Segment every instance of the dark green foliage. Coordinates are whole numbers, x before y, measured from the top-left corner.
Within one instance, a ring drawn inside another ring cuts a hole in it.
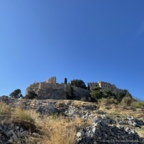
[[[125,97],[129,97],[132,98],[132,96],[127,89],[126,91],[125,89]]]
[[[81,80],[75,79],[77,80],[72,80],[71,83],[71,85],[82,88],[86,89],[87,88],[84,82]]]
[[[118,93],[115,97],[119,103],[120,101],[121,103],[122,98],[126,95],[122,93]]]
[[[117,102],[121,102],[123,98],[127,97],[132,98],[132,96],[129,92],[128,90],[124,90],[124,92],[122,93],[118,93],[116,96],[115,94],[115,98],[119,101]]]
[[[90,93],[91,97],[93,101],[98,101],[102,98],[108,99],[112,99],[116,101],[118,102],[116,103],[120,103],[123,99],[123,103],[126,103],[127,104],[132,101],[132,97],[130,93],[129,94],[128,90],[124,90],[124,92],[116,94],[109,90],[107,90],[101,91],[101,88],[99,87],[95,87]]]
[[[111,97],[115,98],[116,95],[111,91],[109,90],[105,90],[103,93],[104,97],[107,98],[111,98],[109,97],[113,98]]]
[[[100,100],[103,96],[103,94],[100,87],[95,87],[90,93],[91,97],[93,101],[98,101],[99,98]]]
[[[87,89],[90,90],[90,86],[88,85]]]
[[[66,92],[67,98],[68,99],[74,99],[75,96],[74,93],[73,87],[70,85],[69,85]]]
[[[127,96],[126,96],[122,99],[121,103],[125,105],[130,106],[134,101],[131,97]]]
[[[64,84],[67,84],[67,78],[64,79]]]
[[[14,98],[18,98],[22,97],[21,90],[19,89],[14,90],[11,94],[10,92],[10,97]]]
[[[25,99],[33,99],[37,97],[37,94],[33,91],[28,91],[27,96],[26,94]]]

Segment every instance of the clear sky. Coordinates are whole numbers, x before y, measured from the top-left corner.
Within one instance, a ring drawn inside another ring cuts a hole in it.
[[[105,81],[114,84],[118,87],[124,89],[128,89],[133,96],[138,98],[144,100],[144,0],[2,0],[0,3],[0,95],[9,95],[14,90],[18,88],[22,90],[23,96],[25,93],[26,87],[33,83],[34,81],[39,82],[47,80],[50,76],[57,76],[57,82],[62,83],[65,77],[69,80],[76,79],[82,79],[85,83],[90,82]]]

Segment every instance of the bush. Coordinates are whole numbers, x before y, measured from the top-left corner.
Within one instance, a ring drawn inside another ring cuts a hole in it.
[[[37,97],[37,94],[33,91],[28,91],[28,93],[25,97],[25,99],[33,99]]]
[[[123,105],[130,106],[134,100],[130,97],[128,96],[127,96],[123,98],[121,102]]]
[[[107,105],[112,104],[117,104],[118,102],[116,99],[112,98],[102,98],[101,100],[100,98],[100,103],[107,104]]]
[[[99,87],[95,87],[90,93],[91,97],[93,101],[97,101],[103,97],[103,95],[101,91],[101,88]]]
[[[115,95],[112,91],[108,90],[105,90],[103,93],[103,94],[105,98],[110,97],[108,98],[112,97],[115,97]]]
[[[85,84],[82,80],[78,80],[76,79],[77,80],[72,80],[70,84],[73,86],[82,88],[86,89],[86,85]]]
[[[14,90],[11,94],[10,92],[10,97],[14,98],[18,98],[22,97],[21,90],[19,89]]]
[[[144,108],[144,102],[140,102],[136,101],[138,102],[135,101],[131,103],[131,106],[135,108]]]
[[[1,116],[7,114],[5,115],[10,115],[11,111],[10,107],[5,103],[1,101],[0,102],[0,119],[1,117]]]
[[[72,86],[70,85],[69,85],[66,92],[67,99],[74,99],[75,95],[74,97],[74,91]]]

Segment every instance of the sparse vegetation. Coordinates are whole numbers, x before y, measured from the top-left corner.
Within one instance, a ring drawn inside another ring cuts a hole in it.
[[[137,108],[144,108],[144,101],[133,101],[131,104],[132,107]]]
[[[99,100],[99,102],[105,104],[106,105],[117,104],[118,102],[116,99],[112,98],[103,98]]]
[[[97,102],[97,101],[103,97],[103,94],[100,87],[95,87],[91,92],[90,94],[92,98],[92,100]]]
[[[11,113],[10,107],[1,101],[0,102],[0,116],[8,115],[12,114]]]
[[[19,102],[22,101],[15,99],[10,99],[16,101],[19,107],[11,107],[0,101],[0,120],[2,120],[0,123],[5,120],[9,123],[13,123],[19,126],[22,126],[29,134],[21,140],[22,139],[18,138],[12,143],[16,143],[23,144],[23,143],[32,144],[75,144],[76,136],[77,131],[80,129],[90,125],[93,123],[90,117],[97,116],[102,113],[109,117],[113,119],[116,119],[120,117],[130,116],[134,116],[137,118],[144,118],[143,110],[144,112],[144,101],[139,101],[133,98],[131,94],[126,89],[121,93],[116,94],[109,90],[103,90],[99,87],[95,87],[90,93],[91,94],[92,102],[87,102],[87,97],[82,96],[81,101],[72,100],[76,97],[75,95],[74,86],[80,87],[85,89],[86,87],[82,80],[73,80],[71,83],[67,85],[67,89],[66,93],[69,100],[58,100],[54,105],[57,112],[46,115],[47,110],[44,109],[44,113],[39,112],[37,108],[31,109],[34,105],[35,108],[37,101],[37,94],[33,91],[28,91],[26,96],[22,100],[23,101],[26,105],[22,108]],[[14,91],[9,95],[13,98],[18,98],[22,96],[20,88]],[[41,109],[50,107],[50,106],[47,102],[47,105],[38,104],[41,108]],[[144,133],[143,129],[137,131],[140,136],[144,137]],[[79,111],[83,111],[82,118],[78,113]],[[7,101],[7,98],[3,97],[3,101]],[[64,83],[67,84],[67,80],[66,77]],[[103,112],[95,112],[99,109],[99,110]],[[74,118],[70,115],[75,114]],[[65,114],[63,111],[69,111]],[[37,135],[33,137],[33,133]],[[27,100],[29,99],[36,99],[34,100]],[[87,120],[87,115],[89,117]],[[29,109],[27,106],[28,103]],[[76,115],[75,111],[77,112]],[[91,113],[91,115],[88,114]],[[51,107],[50,109],[51,112]]]
[[[77,80],[72,80],[70,84],[73,86],[74,86],[86,89],[87,88],[83,80],[81,80],[75,79]]]
[[[14,90],[11,94],[10,92],[10,97],[14,98],[18,98],[22,97],[21,90],[19,89]]]
[[[33,91],[28,91],[28,94],[23,98],[28,99],[33,99],[37,97],[37,94]]]
[[[130,97],[128,96],[126,96],[122,99],[121,104],[124,105],[130,106],[134,100]]]
[[[68,99],[74,99],[75,95],[74,94],[74,90],[72,86],[70,85],[69,85],[66,92],[67,98]]]
[[[92,119],[87,120],[76,117],[75,119],[71,119],[62,115],[57,114],[48,116],[39,114],[34,110],[28,109],[30,110],[25,110],[19,107],[14,108],[13,110],[3,102],[0,102],[0,115],[2,114],[6,114],[10,116],[9,118],[9,122],[17,124],[21,126],[29,132],[29,135],[23,139],[23,143],[32,144],[37,144],[35,143],[42,144],[75,144],[75,139],[76,133],[78,129],[83,128],[92,124]],[[59,107],[65,107],[71,105],[75,106],[77,108],[86,107],[88,108],[97,107],[96,109],[102,110],[105,114],[111,118],[115,118],[120,116],[131,115],[138,117],[142,117],[144,116],[142,112],[140,112],[141,116],[137,114],[130,109],[126,109],[127,107],[126,105],[125,107],[125,111],[121,110],[124,108],[120,105],[117,105],[113,104],[115,100],[114,98],[110,99],[102,98],[100,103],[99,104],[87,102],[77,101],[73,101],[67,100],[63,101],[63,100],[57,102],[56,106]],[[137,131],[141,137],[144,133],[142,129]],[[111,109],[106,109],[107,102],[108,103],[110,103]],[[21,143],[22,139],[17,139],[16,143],[23,144]],[[34,133],[37,132],[37,136],[33,137],[32,133]],[[106,101],[106,105],[104,102],[102,101]],[[95,113],[93,113],[94,115],[95,117]],[[5,119],[5,117],[2,118]]]

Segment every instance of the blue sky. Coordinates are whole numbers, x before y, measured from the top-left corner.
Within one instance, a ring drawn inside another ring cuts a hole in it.
[[[4,0],[0,2],[0,83],[0,95],[9,95],[14,90],[18,88],[22,90],[23,96],[25,93],[26,87],[35,81],[38,82],[44,81],[52,76],[57,76],[57,82],[62,83],[64,78],[67,77],[69,81],[73,79],[82,79],[85,83],[90,82],[105,81],[114,84],[118,87],[124,89],[128,89],[133,96],[144,100],[144,48],[144,0],[68,0],[26,0],[22,1],[16,0]]]

